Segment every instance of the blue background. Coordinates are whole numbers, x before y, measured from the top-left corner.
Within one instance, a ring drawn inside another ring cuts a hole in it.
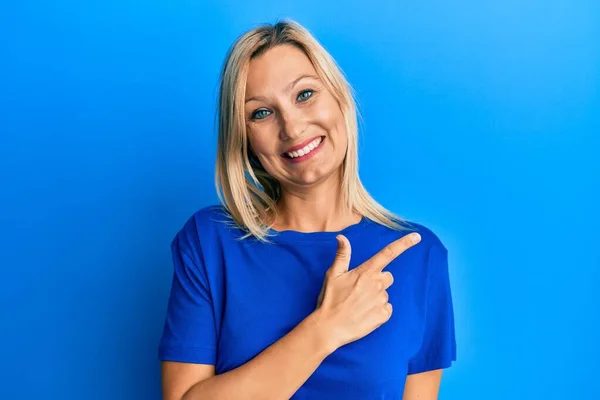
[[[239,34],[259,23],[289,16],[308,27],[336,59],[357,91],[361,114],[361,175],[369,191],[385,206],[436,231],[448,248],[457,325],[458,362],[444,373],[440,399],[594,399],[600,353],[599,239],[600,169],[596,158],[600,148],[600,5],[595,1],[366,1],[335,2],[307,1],[283,7],[280,1],[245,2],[159,1],[56,1],[50,2],[3,2],[0,14],[0,173],[1,184],[0,321],[0,398],[105,399],[159,399],[160,383],[156,347],[162,328],[172,271],[169,240],[196,209],[217,202],[213,187],[217,78],[226,50]]]

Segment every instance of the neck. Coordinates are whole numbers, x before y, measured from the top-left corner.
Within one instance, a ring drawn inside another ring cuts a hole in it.
[[[359,221],[361,216],[346,207],[343,201],[340,176],[331,176],[325,181],[311,188],[293,187],[281,187],[281,196],[277,203],[278,217],[272,226],[276,231],[291,230],[303,232],[338,231]]]

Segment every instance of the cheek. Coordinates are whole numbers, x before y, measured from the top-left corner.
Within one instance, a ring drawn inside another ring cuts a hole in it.
[[[340,130],[344,127],[343,115],[335,99],[331,98],[328,98],[315,107],[313,116],[314,120],[331,134],[336,135],[342,131]]]
[[[256,156],[263,167],[269,174],[273,174],[272,168],[271,166],[279,162],[280,155],[277,148],[276,142],[272,140],[268,140],[266,136],[256,137],[252,138],[251,139],[249,135],[248,140],[250,148]]]
[[[259,130],[252,130],[248,129],[247,132],[248,142],[250,147],[255,154],[260,154],[268,152],[268,147],[270,142],[265,134]]]
[[[324,129],[328,132],[330,142],[336,154],[339,154],[341,158],[345,152],[348,145],[348,140],[345,122],[343,115],[336,101],[333,101],[328,107],[324,107],[320,113]]]

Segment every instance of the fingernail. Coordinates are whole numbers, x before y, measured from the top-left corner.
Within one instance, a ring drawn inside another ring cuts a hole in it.
[[[411,235],[411,239],[413,243],[417,243],[419,242],[421,238],[420,234],[416,233],[412,233]]]

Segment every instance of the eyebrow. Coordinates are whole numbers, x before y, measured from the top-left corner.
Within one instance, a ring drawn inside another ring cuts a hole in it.
[[[311,74],[303,74],[290,83],[284,90],[286,92],[290,90],[301,80],[305,78],[310,78],[318,80],[320,79],[319,77]],[[262,96],[255,96],[248,98],[245,100],[245,104],[246,103],[253,100],[264,100],[266,99]]]

